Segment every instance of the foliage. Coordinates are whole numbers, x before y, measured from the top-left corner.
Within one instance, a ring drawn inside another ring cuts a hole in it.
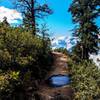
[[[52,63],[52,57],[50,45],[50,41],[48,37],[37,36],[33,36],[30,31],[26,31],[26,29],[22,27],[11,27],[8,23],[4,23],[7,21],[3,21],[5,22],[0,23],[0,71],[1,69],[0,76],[0,99],[3,100],[7,100],[12,98],[10,97],[16,98],[11,100],[18,100],[20,97],[21,99],[20,95],[23,95],[23,100],[24,100],[24,96],[25,94],[27,98],[30,96],[26,95],[29,88],[32,88],[31,96],[33,92],[34,93],[35,88],[37,91],[38,87],[38,81],[42,80],[46,75],[50,69],[50,67],[49,67]],[[43,49],[44,48],[46,49]],[[17,95],[17,98],[16,97]]]
[[[19,76],[19,72],[15,71],[9,71],[11,70],[5,72],[1,71],[0,74],[0,99],[3,100],[4,100],[10,97],[13,92],[15,87],[14,86],[15,84],[18,85]]]
[[[23,21],[24,25],[26,28],[26,29],[31,31],[33,35],[34,34],[35,36],[36,32],[37,26],[36,28],[37,24],[37,18],[41,18],[41,19],[50,14],[52,14],[52,11],[46,3],[42,4],[38,3],[38,0],[17,0],[17,5],[19,10],[19,7],[21,12],[22,12],[23,16]]]
[[[8,77],[7,74],[1,73],[0,74],[0,91],[7,87],[7,86],[9,83],[8,79],[7,81]]]
[[[95,20],[99,15],[100,8],[98,7],[100,4],[99,0],[73,0],[73,1],[69,9],[69,10],[71,13],[73,18],[73,22],[77,24],[75,29],[74,31],[74,35],[78,37],[80,41],[80,43],[76,46],[77,52],[79,49],[81,53],[78,53],[78,54],[81,60],[82,59],[89,59],[89,53],[97,53],[98,51],[98,39],[99,29],[96,24],[95,21]],[[78,49],[77,47],[78,45]],[[80,56],[81,54],[81,58]]]
[[[100,98],[100,69],[98,69],[95,65],[95,64],[90,61],[84,61],[81,63],[77,64],[70,60],[69,65],[70,69],[71,67],[72,74],[71,72],[72,76],[72,85],[75,90],[75,98],[73,99],[78,100],[99,100]]]
[[[69,55],[69,53],[66,48],[56,48],[58,49],[54,49],[54,51],[61,52],[64,54]]]
[[[16,69],[19,67],[14,68],[16,65],[20,66],[24,66],[38,64],[36,65],[43,64],[42,59],[42,57],[46,59],[49,55],[50,51],[50,43],[49,39],[45,37],[45,38],[44,41],[42,37],[38,36],[33,36],[29,31],[25,31],[23,28],[17,27],[19,28],[15,28],[8,26],[9,27],[5,26],[2,26],[1,24],[0,31],[0,49],[1,47],[0,52],[0,58],[1,68],[5,69],[10,68],[10,70],[13,66],[14,69]],[[45,44],[44,46],[43,41],[45,42]],[[43,49],[43,48],[45,48],[44,52]],[[15,65],[15,66],[12,65],[16,64]],[[41,55],[41,59],[40,57]]]
[[[80,48],[80,43],[77,43],[76,45],[72,47],[72,52],[70,54],[71,59],[76,63],[82,62],[83,60],[83,54],[81,46]]]

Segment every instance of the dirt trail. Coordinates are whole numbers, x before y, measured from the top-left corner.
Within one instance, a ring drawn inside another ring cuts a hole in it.
[[[43,100],[54,100],[52,98],[56,95],[60,94],[61,95],[69,97],[68,98],[68,99],[65,100],[72,100],[73,91],[71,87],[68,85],[67,85],[63,87],[55,88],[49,87],[49,86],[45,84],[41,84],[40,90],[40,94],[43,98]],[[53,65],[53,69],[54,70],[50,71],[50,74],[49,72],[47,77],[50,77],[52,75],[62,74],[63,75],[68,75],[70,73],[69,69],[67,65],[67,56],[61,53],[55,52],[53,52],[54,58],[55,60]]]
[[[53,72],[52,70],[50,74],[52,75],[53,73],[53,75],[60,74],[65,74],[63,75],[69,74],[69,70],[67,64],[67,56],[61,53],[55,52],[53,52],[54,58],[55,59],[53,67]]]

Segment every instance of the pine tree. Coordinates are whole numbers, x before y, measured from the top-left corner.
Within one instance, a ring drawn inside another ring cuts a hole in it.
[[[83,59],[88,59],[89,57],[89,53],[97,53],[98,49],[98,39],[99,29],[95,22],[95,19],[99,16],[100,12],[100,7],[99,9],[100,3],[100,1],[98,0],[73,0],[73,1],[69,9],[70,13],[71,12],[73,19],[73,21],[76,25],[77,23],[77,26],[74,33],[75,36],[79,36],[78,37],[80,40],[80,48],[82,53],[81,53],[78,55],[82,54],[81,57]]]
[[[44,16],[48,16],[47,15],[52,13],[52,11],[46,3],[42,5],[37,2],[37,0],[17,0],[18,2],[18,9],[19,7],[22,13],[24,18],[23,17],[23,22],[25,26],[29,31],[30,29],[35,36],[36,32],[36,26],[37,24],[36,19],[39,18],[44,18]]]
[[[7,17],[4,17],[3,20],[2,24],[9,26],[10,25],[7,20]]]

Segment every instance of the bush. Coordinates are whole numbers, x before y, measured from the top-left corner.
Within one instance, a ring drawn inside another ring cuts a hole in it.
[[[60,52],[64,54],[69,55],[69,54],[66,48],[56,48],[58,49],[54,49],[54,51]]]
[[[15,28],[13,27],[3,25],[1,26],[0,27],[0,68],[3,70],[25,70],[31,70],[33,74],[34,75],[32,76],[37,78],[38,75],[38,78],[42,76],[43,73],[44,76],[44,73],[43,72],[50,69],[51,68],[46,66],[49,66],[52,62],[52,58],[50,46],[50,42],[49,38],[43,38],[40,36],[33,36],[30,31],[25,31],[25,29],[24,28],[16,27]],[[34,74],[36,71],[36,75]],[[39,74],[40,73],[41,73],[41,75]],[[42,71],[40,72],[38,71]]]
[[[18,86],[19,74],[19,72],[12,71],[2,72],[1,70],[0,75],[0,100],[8,100],[6,99],[11,98],[11,96],[15,88],[15,84],[16,85]]]
[[[52,60],[52,55],[50,46],[50,42],[49,38],[45,37],[44,38],[40,36],[33,36],[30,31],[26,31],[24,28],[20,27],[11,27],[11,26],[0,23],[0,71],[1,69],[2,73],[0,73],[0,99],[3,100],[7,100],[8,97],[12,97],[11,96],[13,93],[18,94],[18,92],[22,90],[23,91],[25,92],[30,86],[33,90],[32,91],[33,94],[34,88],[37,88],[37,86],[35,86],[35,82],[44,78],[50,69],[50,67],[48,67],[52,64],[53,58]],[[1,99],[1,98],[5,98],[6,99]]]
[[[75,90],[75,100],[99,100],[100,98],[100,69],[99,69],[90,61],[83,61],[83,62],[78,64],[71,62],[69,64],[70,69],[71,67],[72,75],[72,85]]]

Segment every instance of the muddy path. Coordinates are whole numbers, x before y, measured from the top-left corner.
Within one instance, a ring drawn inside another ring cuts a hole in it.
[[[42,96],[43,100],[55,100],[53,98],[57,95],[62,95],[68,98],[69,99],[64,99],[67,100],[72,100],[73,92],[73,90],[70,85],[67,85],[62,87],[56,88],[50,87],[46,84],[44,83],[40,83],[40,89],[39,94]],[[52,70],[48,73],[47,78],[53,75],[59,75],[57,74],[65,75],[69,75],[70,73],[70,71],[67,64],[67,56],[64,54],[56,52],[53,52],[54,58],[54,63],[52,67]]]

